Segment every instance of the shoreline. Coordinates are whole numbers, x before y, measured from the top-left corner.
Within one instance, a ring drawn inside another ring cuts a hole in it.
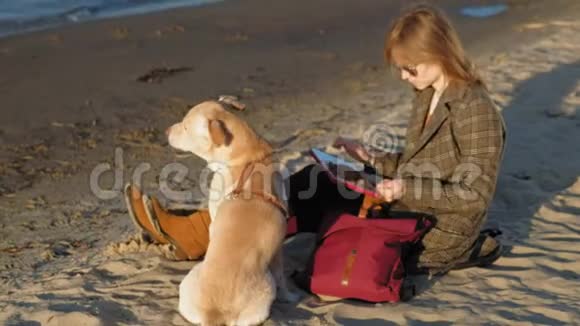
[[[163,5],[159,4],[155,5],[151,3],[138,6],[121,7],[112,5],[99,7],[95,5],[75,7],[60,12],[56,12],[50,15],[39,15],[23,17],[17,14],[20,20],[0,20],[0,39],[6,37],[14,36],[16,37],[30,33],[46,31],[74,26],[78,24],[116,18],[120,18],[158,13],[163,13],[164,11],[191,8],[196,8],[201,6],[223,1],[224,0],[203,0],[210,3],[185,4],[171,3]],[[28,8],[29,11],[34,9]]]

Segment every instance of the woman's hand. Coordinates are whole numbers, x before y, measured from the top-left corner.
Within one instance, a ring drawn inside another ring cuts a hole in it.
[[[400,199],[403,195],[405,191],[404,186],[402,179],[385,179],[378,183],[376,187],[376,191],[381,195],[386,202],[391,202]]]
[[[370,156],[362,144],[355,140],[343,138],[341,137],[337,137],[332,146],[338,149],[343,148],[350,156],[356,160],[367,163],[370,159]]]

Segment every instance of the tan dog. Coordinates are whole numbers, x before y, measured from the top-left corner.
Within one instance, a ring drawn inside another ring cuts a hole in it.
[[[283,272],[282,245],[286,233],[285,204],[280,201],[283,180],[275,170],[271,160],[272,147],[259,137],[247,124],[216,102],[204,102],[192,108],[182,121],[170,127],[167,132],[170,146],[178,149],[191,152],[206,160],[214,173],[211,183],[209,208],[212,221],[210,225],[210,242],[204,261],[196,265],[180,284],[179,312],[190,322],[205,325],[252,325],[262,323],[269,315],[271,305],[278,293],[280,298],[290,301],[297,300],[287,289]],[[227,196],[233,191],[240,194],[236,196]]]

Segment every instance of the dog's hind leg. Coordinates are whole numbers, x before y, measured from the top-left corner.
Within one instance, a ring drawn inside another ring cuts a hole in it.
[[[250,299],[244,302],[245,304],[243,309],[238,316],[235,325],[243,326],[258,325],[264,322],[269,316],[270,312],[270,308],[276,296],[276,284],[271,274],[268,270],[262,280],[261,280],[250,289],[249,297]]]

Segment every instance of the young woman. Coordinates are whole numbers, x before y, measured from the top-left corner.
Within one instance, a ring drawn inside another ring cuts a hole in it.
[[[493,197],[505,142],[505,127],[503,119],[490,98],[487,89],[467,57],[457,34],[447,18],[437,9],[426,6],[418,6],[405,13],[395,21],[387,35],[384,54],[387,61],[399,70],[400,78],[409,84],[417,91],[406,136],[406,148],[402,154],[387,154],[381,157],[370,157],[362,144],[342,139],[337,140],[336,145],[344,147],[351,156],[375,166],[383,176],[389,176],[377,188],[387,202],[393,202],[394,208],[425,212],[434,215],[437,224],[422,240],[423,251],[417,256],[419,267],[435,270],[443,270],[490,264],[501,256],[501,248],[493,232],[479,232],[486,219],[486,212]]]
[[[338,138],[334,145],[342,148],[354,158],[373,166],[385,179],[377,186],[377,190],[394,210],[405,210],[427,213],[435,218],[435,226],[425,235],[412,258],[414,270],[435,273],[474,266],[487,266],[501,256],[501,247],[493,232],[479,232],[486,219],[486,213],[494,193],[505,141],[505,129],[503,119],[490,98],[486,88],[466,56],[457,34],[447,18],[439,10],[426,6],[417,6],[402,14],[393,24],[387,35],[384,54],[387,62],[399,70],[400,77],[415,89],[416,93],[406,137],[406,148],[402,154],[387,153],[379,156],[371,156],[360,142]],[[339,189],[328,178],[318,165],[311,165],[289,177],[289,209],[297,217],[297,232],[318,232],[332,211],[358,213],[364,198],[360,194]],[[194,258],[204,253],[208,239],[206,233],[209,220],[206,212],[198,212],[186,219],[177,219],[162,209],[154,199],[152,209],[160,221],[159,226],[167,225],[164,235],[176,244],[189,245],[192,249],[188,255],[180,254],[177,258]],[[143,207],[138,190],[126,191],[128,205],[135,218],[146,224],[148,220],[140,218],[148,207]],[[154,227],[149,224],[144,227],[150,231]],[[156,241],[166,241],[161,234]]]

